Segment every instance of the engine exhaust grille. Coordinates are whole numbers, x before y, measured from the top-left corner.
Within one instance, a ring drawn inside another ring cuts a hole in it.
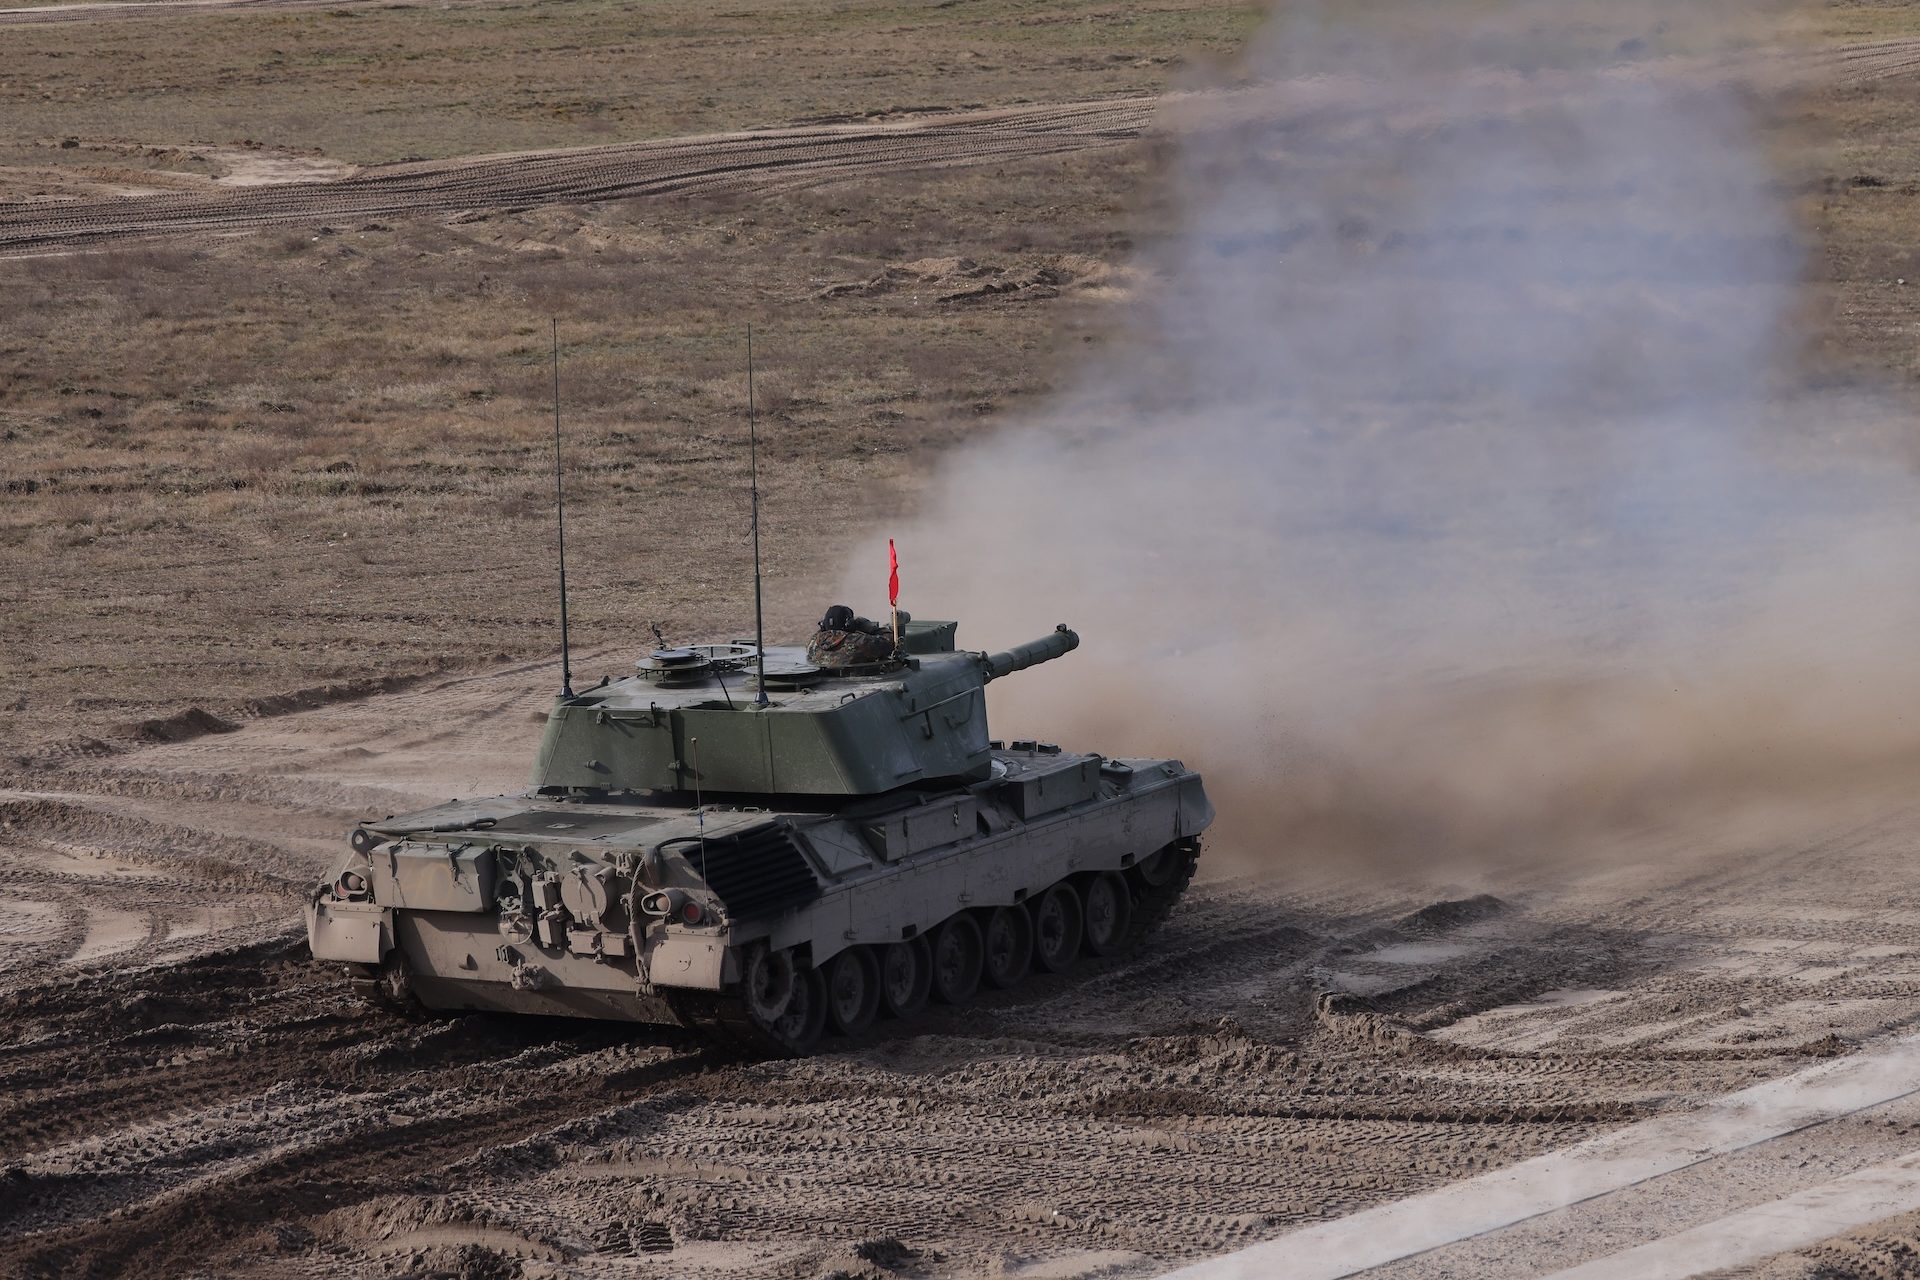
[[[705,843],[704,876],[709,887],[720,897],[730,918],[741,920],[777,913],[806,903],[818,896],[821,888],[789,824],[777,821],[734,836],[708,839]],[[699,870],[701,854],[697,848],[685,851]]]

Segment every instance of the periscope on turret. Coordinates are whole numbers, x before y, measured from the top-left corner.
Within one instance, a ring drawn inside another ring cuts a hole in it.
[[[491,1010],[680,1024],[760,1052],[807,1053],[829,1032],[858,1037],[880,1016],[912,1017],[931,999],[960,1005],[982,986],[1013,987],[1033,969],[1054,972],[1138,944],[1169,912],[1190,879],[1213,810],[1199,776],[1175,759],[1116,759],[988,736],[985,685],[1073,652],[1080,638],[1067,627],[993,655],[957,649],[957,622],[906,620],[884,645],[849,646],[864,660],[822,666],[818,646],[702,645],[652,650],[630,675],[556,700],[525,794],[464,801],[359,824],[336,871],[314,889],[305,909],[313,957],[348,964],[355,989],[374,1003],[417,1011]]]

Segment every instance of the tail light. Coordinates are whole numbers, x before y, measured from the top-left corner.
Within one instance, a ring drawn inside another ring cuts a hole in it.
[[[341,874],[335,885],[335,897],[352,899],[364,896],[368,890],[368,883],[365,877],[356,871],[348,870]]]
[[[651,892],[642,897],[639,902],[640,909],[646,914],[697,925],[705,919],[705,911],[701,904],[681,889],[668,889]]]

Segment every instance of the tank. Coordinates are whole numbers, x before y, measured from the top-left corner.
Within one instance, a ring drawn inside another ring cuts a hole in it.
[[[1068,655],[1080,639],[1064,625],[1040,639],[992,655],[956,648],[956,622],[910,621],[884,660],[837,669],[815,665],[804,648],[727,644],[654,649],[628,676],[556,700],[525,794],[469,800],[358,824],[343,859],[305,905],[309,944],[315,960],[347,963],[355,988],[380,1005],[438,1011],[482,1010],[678,1024],[758,1053],[806,1054],[829,1032],[858,1038],[880,1017],[913,1018],[931,999],[950,1004],[1134,946],[1165,917],[1190,881],[1213,809],[1199,776],[1176,759],[1119,759],[989,736],[985,693],[989,682]]]

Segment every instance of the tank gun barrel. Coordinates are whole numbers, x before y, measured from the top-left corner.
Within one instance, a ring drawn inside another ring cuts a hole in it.
[[[1079,635],[1060,623],[1052,634],[1015,646],[1011,649],[990,655],[984,659],[985,678],[992,680],[1061,657],[1079,646]]]

